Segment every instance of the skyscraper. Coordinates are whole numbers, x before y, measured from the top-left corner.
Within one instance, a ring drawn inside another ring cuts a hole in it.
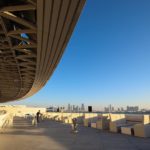
[[[85,111],[85,107],[84,104],[81,104],[81,111],[84,112]]]
[[[71,106],[72,105],[68,104],[68,112],[71,112]]]

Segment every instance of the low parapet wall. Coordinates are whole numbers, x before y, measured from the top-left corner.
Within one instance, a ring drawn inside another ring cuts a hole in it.
[[[91,127],[99,129],[104,129],[109,130],[113,132],[118,132],[125,133],[124,130],[126,131],[131,130],[131,134],[133,130],[133,133],[134,135],[140,137],[150,137],[150,115],[136,114],[113,114],[109,113],[105,114],[99,113],[72,113],[54,112],[47,112],[46,114],[45,112],[45,117],[58,121],[60,121],[66,123],[72,123],[72,119],[75,118],[77,118],[78,123],[83,123],[84,126]]]
[[[8,113],[12,113],[17,116],[24,116],[25,114],[36,115],[36,114],[40,109],[41,113],[45,113],[46,112],[46,108],[37,107],[33,107],[19,106],[7,106],[5,107],[0,107],[0,110],[4,110]]]

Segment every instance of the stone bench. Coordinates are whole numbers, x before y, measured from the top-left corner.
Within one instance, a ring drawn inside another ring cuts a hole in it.
[[[150,137],[150,115],[143,115],[142,122],[138,123],[133,126],[134,130],[134,135],[138,137]]]
[[[110,114],[110,117],[109,128],[111,132],[121,132],[121,126],[122,126],[126,123],[125,116],[124,114]]]
[[[148,115],[143,115],[135,114],[137,115],[131,114],[124,115],[122,114],[123,115],[117,114],[110,114],[110,131],[115,132],[120,132],[124,134],[132,135],[134,134],[135,136],[142,137],[150,137],[150,116]]]
[[[133,126],[124,126],[126,127],[121,127],[121,133],[124,134],[130,135],[134,135],[134,131]]]
[[[86,113],[84,114],[83,123],[85,127],[90,127],[91,125],[91,123],[96,123],[97,119],[98,121],[98,115],[100,114],[96,113]]]
[[[110,119],[109,114],[101,114],[98,118],[98,120],[96,122],[97,129],[108,130],[109,129],[109,125]]]
[[[97,124],[95,123],[91,123],[91,128],[97,128]]]

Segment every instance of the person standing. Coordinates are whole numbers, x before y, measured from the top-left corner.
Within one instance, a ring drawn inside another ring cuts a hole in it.
[[[40,110],[36,113],[37,123],[41,122],[39,121],[40,119],[40,114],[41,116]]]

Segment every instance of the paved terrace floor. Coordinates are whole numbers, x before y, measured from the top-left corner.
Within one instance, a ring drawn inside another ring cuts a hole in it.
[[[16,126],[10,129],[8,129],[3,133],[0,134],[0,150],[150,150],[150,138],[141,138],[133,137],[125,135],[112,133],[105,131],[103,131],[86,127],[79,127],[79,131],[76,135],[70,132],[71,128],[70,125],[67,125],[60,123],[52,121],[43,121],[37,126],[39,127],[21,126]]]

